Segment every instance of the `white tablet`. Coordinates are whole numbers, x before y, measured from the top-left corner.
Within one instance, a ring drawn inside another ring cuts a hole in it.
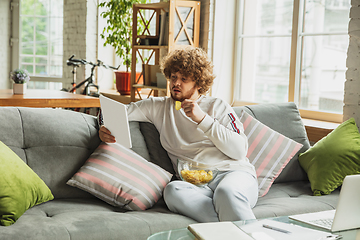
[[[100,94],[99,98],[100,100],[101,110],[103,117],[103,122],[105,127],[110,130],[111,134],[115,137],[117,143],[122,145],[128,148],[132,147],[129,124],[128,120],[127,109],[126,105],[112,99],[106,97]]]

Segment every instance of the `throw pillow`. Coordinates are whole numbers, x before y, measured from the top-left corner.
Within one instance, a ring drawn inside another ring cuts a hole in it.
[[[307,173],[313,193],[317,196],[329,194],[341,185],[345,176],[360,173],[360,135],[354,119],[354,117],[340,124],[340,125],[325,137],[320,140],[311,148],[299,155],[299,160],[300,164]]]
[[[47,186],[31,168],[7,146],[2,142],[0,140],[0,216],[0,225],[9,226],[15,223],[23,214],[27,209],[39,204],[53,199],[54,198],[50,190]]]
[[[160,167],[148,161],[133,151],[119,144],[111,144],[101,143],[97,149],[93,153],[86,162],[72,178],[67,183],[67,184],[81,189],[90,193],[111,205],[124,208],[128,210],[144,210],[153,206],[162,195],[163,189],[171,179],[172,175]]]
[[[243,124],[244,132],[248,139],[248,150],[247,157],[251,163],[255,166],[259,184],[259,196],[264,196],[269,190],[274,181],[278,176],[293,156],[300,150],[303,145],[269,128],[243,110],[240,116],[240,120]]]

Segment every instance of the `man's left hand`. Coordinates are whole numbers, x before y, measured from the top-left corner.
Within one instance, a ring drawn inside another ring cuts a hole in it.
[[[190,118],[195,122],[199,124],[204,118],[206,115],[201,109],[195,100],[186,99],[182,102],[181,106],[183,109],[186,115]]]

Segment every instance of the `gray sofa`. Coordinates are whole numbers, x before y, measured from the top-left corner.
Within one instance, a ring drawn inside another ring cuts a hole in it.
[[[106,203],[79,189],[66,185],[66,183],[83,164],[92,152],[99,144],[97,119],[92,116],[68,110],[6,107],[0,107],[0,140],[8,146],[28,164],[50,188],[55,198],[54,200],[38,205],[28,210],[20,217],[16,223],[8,227],[0,226],[0,239],[10,240],[15,239],[70,239],[74,240],[81,239],[120,239],[143,240],[156,232],[178,228],[188,227],[195,220],[170,212],[161,198],[153,208],[143,211],[127,211],[113,207]],[[262,218],[334,209],[338,200],[339,190],[335,191],[329,195],[318,197],[312,195],[309,182],[305,173],[299,165],[296,155],[288,164],[264,197],[259,198],[258,202],[253,210],[257,218]],[[310,147],[297,107],[292,103],[284,104],[267,104],[234,108],[238,115],[243,108],[267,126],[304,145],[300,152],[304,151]],[[130,125],[134,151],[169,171],[174,173],[169,159],[165,151],[161,146],[159,140],[159,134],[153,125],[148,123],[131,122]]]

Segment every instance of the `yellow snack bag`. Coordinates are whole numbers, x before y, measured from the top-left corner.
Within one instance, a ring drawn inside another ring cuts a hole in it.
[[[175,108],[176,110],[180,110],[181,108],[181,102],[180,101],[176,101],[175,104]]]

